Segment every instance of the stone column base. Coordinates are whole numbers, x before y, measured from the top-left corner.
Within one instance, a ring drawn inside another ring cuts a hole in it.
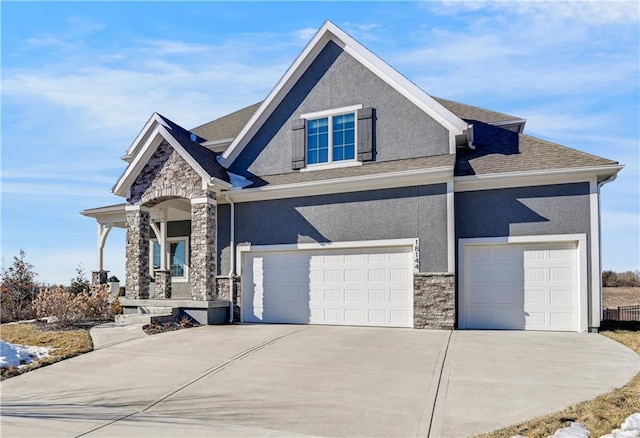
[[[218,300],[229,300],[230,294],[230,286],[231,282],[228,276],[222,277],[218,276],[216,279],[216,292]],[[234,292],[232,297],[234,305],[234,315],[233,322],[240,322],[240,308],[238,304],[241,294],[241,276],[236,276],[233,281],[234,287]]]
[[[103,270],[99,271],[92,271],[91,282],[92,286],[93,285],[107,284],[108,274],[109,271]]]
[[[155,270],[155,282],[154,293],[156,299],[167,299],[171,298],[172,293],[171,286],[171,270]]]
[[[453,330],[455,323],[455,278],[453,273],[416,273],[414,276],[414,328],[423,328]]]

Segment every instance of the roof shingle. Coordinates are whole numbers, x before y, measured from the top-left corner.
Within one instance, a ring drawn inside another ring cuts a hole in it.
[[[475,150],[464,149],[458,151],[455,169],[455,176],[462,176],[511,172],[586,167],[617,164],[617,162],[523,134],[519,134],[502,128],[479,122],[474,124],[474,138]]]

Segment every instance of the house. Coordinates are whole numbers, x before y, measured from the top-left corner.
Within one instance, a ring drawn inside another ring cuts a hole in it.
[[[122,159],[130,163],[111,191],[127,202],[81,212],[98,220],[98,267],[93,281],[105,280],[101,252],[111,227],[126,227],[126,298],[121,301],[128,313],[143,307],[178,307],[204,323],[223,322],[229,318],[246,323],[296,323],[433,328],[597,331],[601,316],[599,187],[614,179],[622,166],[612,161],[526,135],[524,119],[428,95],[332,23],[326,21],[264,101],[188,131],[160,114],[153,114]]]

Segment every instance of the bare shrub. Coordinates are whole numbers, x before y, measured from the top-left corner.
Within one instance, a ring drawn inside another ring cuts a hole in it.
[[[118,298],[117,297],[111,302],[110,307],[110,313],[113,315],[118,315],[123,313],[123,307],[120,303]]]
[[[90,286],[90,290],[81,292],[75,297],[75,301],[83,318],[106,318],[110,316],[110,305],[109,300],[110,296],[109,287],[107,284]]]
[[[43,288],[33,302],[33,307],[38,317],[41,318],[51,316],[56,318],[58,323],[62,326],[68,326],[80,319],[81,314],[75,302],[73,295],[62,286],[58,286],[54,288]]]
[[[117,306],[113,306],[109,301],[109,294],[108,285],[91,286],[88,291],[79,292],[77,295],[60,286],[53,289],[43,289],[33,303],[37,316],[40,317],[53,316],[61,326],[68,326],[81,320],[90,319],[105,319],[114,315],[113,311],[117,310]]]

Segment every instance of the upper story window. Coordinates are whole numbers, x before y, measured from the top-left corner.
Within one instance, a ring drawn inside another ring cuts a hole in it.
[[[374,159],[375,126],[374,121],[376,111],[372,108],[363,108],[363,104],[303,114],[299,118],[292,121],[292,169],[305,171],[357,165]]]
[[[311,165],[322,163],[328,163],[355,159],[355,112],[346,114],[324,117],[307,121],[307,164]]]

